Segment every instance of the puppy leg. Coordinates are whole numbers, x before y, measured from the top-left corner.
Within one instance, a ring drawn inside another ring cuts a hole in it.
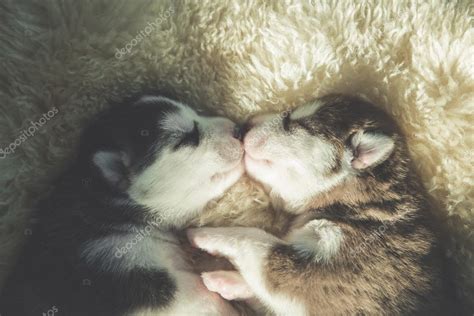
[[[257,298],[278,315],[306,315],[308,314],[304,305],[299,301],[290,297],[284,293],[276,293],[274,288],[269,288],[267,271],[265,270],[273,249],[278,246],[288,247],[288,243],[262,230],[256,228],[242,227],[225,228],[201,228],[188,230],[188,238],[193,245],[213,254],[227,257],[234,265],[241,274],[243,278]],[[285,271],[284,266],[280,270]]]
[[[173,301],[166,309],[162,309],[158,314],[161,316],[191,315],[202,316],[222,316],[220,315],[239,316],[238,312],[233,308],[229,302],[225,300],[217,293],[212,292],[208,290],[200,277],[192,273],[185,272],[175,273],[174,277],[177,281],[178,289]],[[144,314],[137,313],[140,316]]]

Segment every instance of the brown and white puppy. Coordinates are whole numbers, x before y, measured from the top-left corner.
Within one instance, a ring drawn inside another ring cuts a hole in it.
[[[260,116],[250,121],[251,127],[245,137],[245,160],[247,172],[268,189],[273,201],[295,216],[287,235],[281,239],[255,228],[206,228],[189,230],[188,235],[193,244],[211,253],[228,257],[240,272],[219,271],[203,274],[204,282],[209,289],[218,292],[226,299],[242,299],[255,295],[276,315],[328,315],[337,314],[418,315],[442,313],[443,288],[442,255],[429,220],[430,210],[422,188],[412,169],[405,141],[393,120],[380,109],[360,99],[338,95],[329,95],[297,109],[290,114]]]

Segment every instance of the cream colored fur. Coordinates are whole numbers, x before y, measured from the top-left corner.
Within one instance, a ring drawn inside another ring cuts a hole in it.
[[[406,134],[417,169],[437,206],[432,215],[440,219],[449,233],[449,254],[456,264],[458,290],[466,298],[474,298],[474,190],[473,138],[474,88],[474,31],[472,27],[472,9],[467,1],[330,1],[324,0],[292,1],[168,1],[148,0],[12,1],[0,3],[0,145],[2,149],[17,141],[13,152],[0,159],[1,210],[0,237],[1,277],[5,277],[23,236],[36,233],[29,228],[28,217],[33,202],[48,191],[51,181],[72,157],[81,130],[92,117],[107,106],[107,100],[116,101],[144,90],[156,89],[169,96],[198,107],[210,109],[236,120],[243,120],[250,115],[262,111],[284,111],[331,92],[362,95],[394,115]],[[283,226],[278,213],[268,209],[268,198],[258,186],[244,178],[220,201],[212,203],[200,223],[257,225],[277,231]],[[21,133],[55,107],[59,112],[39,127],[33,135],[19,139]],[[118,53],[122,49],[130,49],[124,54]]]

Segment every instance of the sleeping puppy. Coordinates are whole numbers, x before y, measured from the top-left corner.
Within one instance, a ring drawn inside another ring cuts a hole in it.
[[[280,239],[256,228],[206,228],[189,230],[188,237],[194,245],[211,253],[229,258],[239,272],[217,271],[203,274],[203,281],[209,289],[218,292],[226,299],[246,299],[254,295],[277,315],[432,315],[442,313],[443,289],[442,256],[431,224],[429,206],[419,181],[412,170],[406,144],[394,122],[378,108],[360,99],[337,95],[329,95],[297,109],[290,114],[260,116],[250,121],[250,129],[245,137],[245,162],[247,173],[266,187],[275,204],[295,215],[286,236]]]
[[[32,234],[21,257],[4,290],[0,302],[0,313],[5,316],[50,314],[56,311],[61,315],[234,315],[235,311],[218,295],[207,290],[184,258],[174,231],[181,228],[201,211],[208,201],[222,195],[243,173],[243,150],[240,140],[234,137],[234,124],[226,118],[201,116],[187,106],[164,97],[146,96],[133,103],[115,107],[101,117],[87,129],[83,136],[77,160],[60,178],[54,190],[39,206],[35,216],[37,221],[31,229]]]

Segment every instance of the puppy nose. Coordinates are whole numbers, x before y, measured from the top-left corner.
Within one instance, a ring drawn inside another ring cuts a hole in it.
[[[240,124],[236,125],[235,126],[233,132],[233,137],[241,141],[242,141],[244,137],[243,132],[243,125],[238,125]]]
[[[250,122],[245,122],[247,123],[237,125],[235,126],[233,136],[241,141],[243,141],[244,138],[247,133],[253,126]]]

